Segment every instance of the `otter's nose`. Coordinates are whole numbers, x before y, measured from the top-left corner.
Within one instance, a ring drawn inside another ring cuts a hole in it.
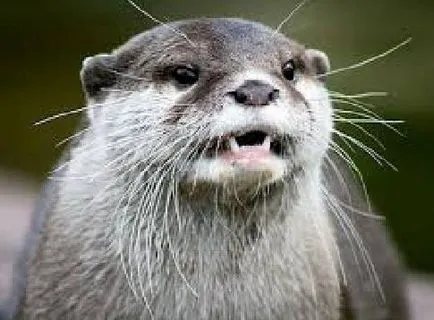
[[[277,99],[279,95],[279,91],[270,85],[261,81],[257,80],[246,80],[239,88],[234,91],[230,92],[230,93],[234,98],[236,102],[242,104],[250,106],[262,106],[267,105]]]

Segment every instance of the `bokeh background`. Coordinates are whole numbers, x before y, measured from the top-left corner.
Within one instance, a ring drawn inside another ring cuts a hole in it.
[[[406,122],[398,126],[404,137],[378,126],[367,127],[383,141],[387,149],[380,152],[398,168],[398,172],[378,165],[360,150],[353,155],[364,174],[373,203],[387,218],[387,223],[411,272],[429,274],[434,273],[434,197],[433,192],[434,168],[434,5],[434,1],[382,0],[312,0],[283,27],[283,32],[310,46],[318,48],[327,52],[334,68],[350,65],[388,49],[409,37],[413,38],[411,43],[383,59],[359,69],[333,75],[327,80],[331,89],[349,94],[370,91],[386,91],[390,95],[365,100],[377,106],[373,110],[388,119],[400,119]],[[57,143],[72,134],[80,116],[73,115],[39,126],[33,126],[34,122],[50,115],[82,107],[83,99],[78,75],[82,60],[87,56],[109,51],[126,40],[132,35],[155,25],[124,0],[26,1],[3,1],[0,7],[0,75],[0,277],[10,271],[9,261],[21,244],[21,237],[38,189],[64,148],[55,147]],[[271,26],[277,26],[298,2],[291,0],[206,1],[192,0],[137,0],[138,4],[163,21],[200,16],[232,16],[261,21]],[[367,136],[365,141],[374,146]],[[420,280],[422,286],[428,281]]]

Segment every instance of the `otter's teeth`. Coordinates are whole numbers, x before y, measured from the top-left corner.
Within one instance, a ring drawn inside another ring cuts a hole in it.
[[[231,150],[235,152],[239,151],[240,148],[235,138],[236,137],[231,137],[229,140]]]
[[[271,138],[270,136],[266,136],[262,145],[263,148],[269,150],[270,150],[271,146]]]

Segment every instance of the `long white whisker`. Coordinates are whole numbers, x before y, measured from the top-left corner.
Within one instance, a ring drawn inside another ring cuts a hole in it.
[[[63,145],[69,142],[70,141],[74,140],[79,137],[83,135],[90,130],[89,128],[85,128],[62,140],[57,143],[56,143],[55,147],[58,148]]]
[[[177,34],[183,38],[191,45],[196,48],[196,45],[188,38],[186,34],[175,28],[174,28],[151,15],[151,14],[139,6],[133,1],[131,0],[127,0],[128,3],[148,18],[154,22],[166,28],[167,28],[176,34]]]
[[[328,90],[329,93],[331,97],[345,98],[352,99],[356,99],[372,97],[383,97],[388,95],[388,92],[377,91],[371,92],[365,92],[353,94],[345,94],[335,91]]]
[[[341,117],[338,117],[333,120],[336,122],[343,122],[348,123],[356,128],[360,131],[365,134],[375,142],[378,146],[384,150],[386,149],[383,143],[374,135],[366,129],[360,125],[345,118]]]
[[[321,77],[328,76],[339,73],[345,71],[356,69],[364,66],[382,58],[387,56],[395,51],[411,42],[412,38],[409,38],[388,50],[384,52],[374,56],[355,64],[345,67],[340,68],[333,70],[330,71],[322,75],[321,76]]]
[[[357,108],[362,110],[364,112],[359,112],[348,110],[337,109],[339,113],[344,113],[353,114],[361,117],[362,118],[353,120],[362,123],[378,123],[382,124],[389,129],[394,132],[401,136],[405,136],[391,124],[399,124],[404,122],[401,120],[386,120],[382,118],[376,113],[368,109],[363,105],[357,102],[340,99],[332,99],[332,101],[338,103],[353,106]]]
[[[279,33],[283,26],[299,11],[309,0],[302,0],[287,16],[276,28],[272,36],[274,36],[278,33]]]
[[[87,107],[83,107],[76,109],[67,111],[59,113],[55,115],[53,115],[33,123],[34,126],[38,126],[46,123],[56,119],[70,115],[77,114],[83,112],[83,111],[91,109],[93,107],[89,107],[85,106]]]
[[[367,249],[362,238],[351,220],[347,215],[343,209],[335,202],[332,199],[331,202],[336,210],[334,212],[342,218],[345,224],[350,232],[358,247],[360,251],[362,258],[370,276],[372,282],[377,289],[383,301],[385,301],[385,297],[384,292],[373,262]]]
[[[363,175],[358,167],[347,152],[335,142],[334,141],[330,141],[330,149],[334,152],[342,159],[347,163],[352,170],[352,172],[356,174],[360,182],[364,195],[365,198],[367,202],[369,210],[369,212],[372,212],[372,208],[370,199],[365,181]]]
[[[398,169],[386,159],[375,151],[375,150],[363,143],[357,139],[337,130],[333,130],[334,133],[355,145],[359,147],[368,154],[381,166],[383,166],[383,163],[386,164],[393,169],[393,170],[398,171]]]
[[[34,126],[38,126],[60,118],[75,114],[77,114],[87,110],[91,110],[95,108],[104,107],[110,105],[116,105],[121,101],[125,100],[126,98],[127,97],[122,97],[118,99],[109,103],[100,103],[92,105],[82,107],[75,109],[62,112],[47,117],[37,121],[33,123]]]

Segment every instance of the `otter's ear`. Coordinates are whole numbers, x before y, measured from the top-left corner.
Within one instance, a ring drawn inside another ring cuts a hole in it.
[[[81,72],[80,74],[83,87],[84,90],[88,99],[98,99],[103,94],[102,89],[110,87],[114,85],[117,79],[117,75],[115,71],[116,67],[116,57],[112,55],[108,54],[100,54],[95,56],[86,58],[83,62]]]
[[[324,76],[330,71],[330,62],[328,57],[324,52],[314,49],[308,49],[304,51],[307,58],[307,59],[312,67],[314,72],[319,76],[319,79],[323,79],[325,78],[320,76],[325,75]]]

